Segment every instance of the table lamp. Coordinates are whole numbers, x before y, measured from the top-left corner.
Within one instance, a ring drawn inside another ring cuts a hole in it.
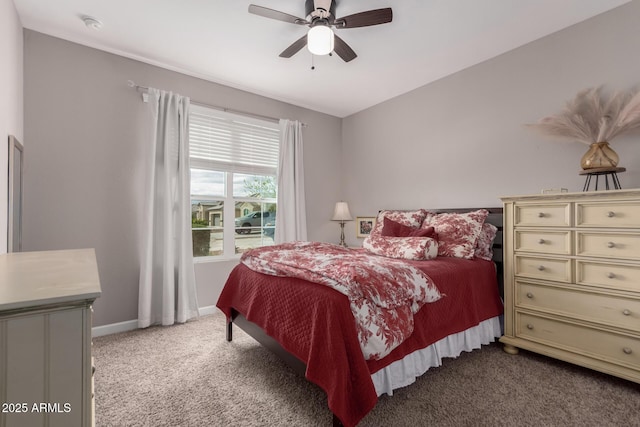
[[[333,221],[340,221],[341,231],[340,246],[346,247],[344,230],[344,226],[345,222],[353,220],[349,210],[348,204],[345,202],[337,202],[335,206],[333,217],[330,219]]]

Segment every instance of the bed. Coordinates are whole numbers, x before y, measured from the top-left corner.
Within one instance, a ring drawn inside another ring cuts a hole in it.
[[[404,262],[426,273],[445,297],[425,305],[413,315],[414,329],[412,334],[383,358],[365,360],[348,298],[334,289],[294,277],[278,277],[254,271],[242,263],[232,270],[216,305],[227,315],[227,340],[231,342],[233,323],[281,357],[287,364],[326,391],[328,406],[334,416],[334,425],[354,426],[374,407],[379,396],[385,393],[392,395],[394,389],[409,385],[430,368],[439,366],[445,357],[456,357],[463,351],[472,351],[501,337],[502,293],[502,250],[501,246],[502,208],[484,208],[487,212],[485,223],[495,225],[496,231],[491,248],[491,259],[468,259],[442,255],[430,260],[408,260]],[[478,209],[433,210],[434,215],[445,212],[464,215]]]

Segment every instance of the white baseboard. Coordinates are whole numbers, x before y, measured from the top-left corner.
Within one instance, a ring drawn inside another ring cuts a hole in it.
[[[134,330],[138,328],[138,319],[122,322],[94,327],[92,329],[92,336],[96,337],[129,331]]]
[[[204,316],[213,314],[219,312],[221,313],[219,309],[214,305],[210,306],[202,307],[199,308],[199,312],[200,316]]]
[[[125,332],[133,330],[138,329],[138,319],[106,325],[93,327],[92,330],[92,336],[96,337],[118,333]],[[204,307],[200,307],[199,310],[200,316],[204,316],[214,314],[218,309],[214,306],[208,306]]]

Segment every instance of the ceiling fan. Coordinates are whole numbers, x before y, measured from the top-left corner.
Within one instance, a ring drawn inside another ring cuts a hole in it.
[[[332,28],[340,29],[364,27],[392,22],[392,8],[383,8],[361,12],[339,18],[335,18],[336,0],[305,0],[306,19],[301,18],[279,11],[251,4],[248,9],[250,13],[298,25],[304,25],[310,27],[308,33],[286,48],[279,56],[285,58],[290,58],[305,46],[315,55],[325,55],[334,52],[347,63],[358,57],[348,44],[334,33]]]

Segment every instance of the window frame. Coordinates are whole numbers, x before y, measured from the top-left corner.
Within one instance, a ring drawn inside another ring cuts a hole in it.
[[[193,257],[194,263],[226,261],[239,259],[242,254],[236,253],[235,208],[237,202],[245,202],[265,204],[275,204],[277,213],[277,198],[241,197],[234,197],[233,190],[234,184],[233,180],[234,174],[245,174],[272,177],[276,182],[276,193],[277,191],[277,167],[269,167],[258,165],[235,164],[218,162],[201,158],[190,157],[189,162],[190,171],[196,169],[223,172],[225,179],[224,196],[198,195],[190,194],[190,205],[193,206],[193,201],[221,201],[223,205],[222,216],[223,228],[223,249],[221,255],[214,255]],[[280,133],[279,124],[268,121],[226,112],[219,111],[214,108],[210,108],[197,105],[196,109],[209,111],[214,114],[246,121],[276,130]],[[213,227],[203,227],[200,229],[213,229]],[[261,222],[261,228],[265,225]],[[192,226],[192,234],[194,229]]]

